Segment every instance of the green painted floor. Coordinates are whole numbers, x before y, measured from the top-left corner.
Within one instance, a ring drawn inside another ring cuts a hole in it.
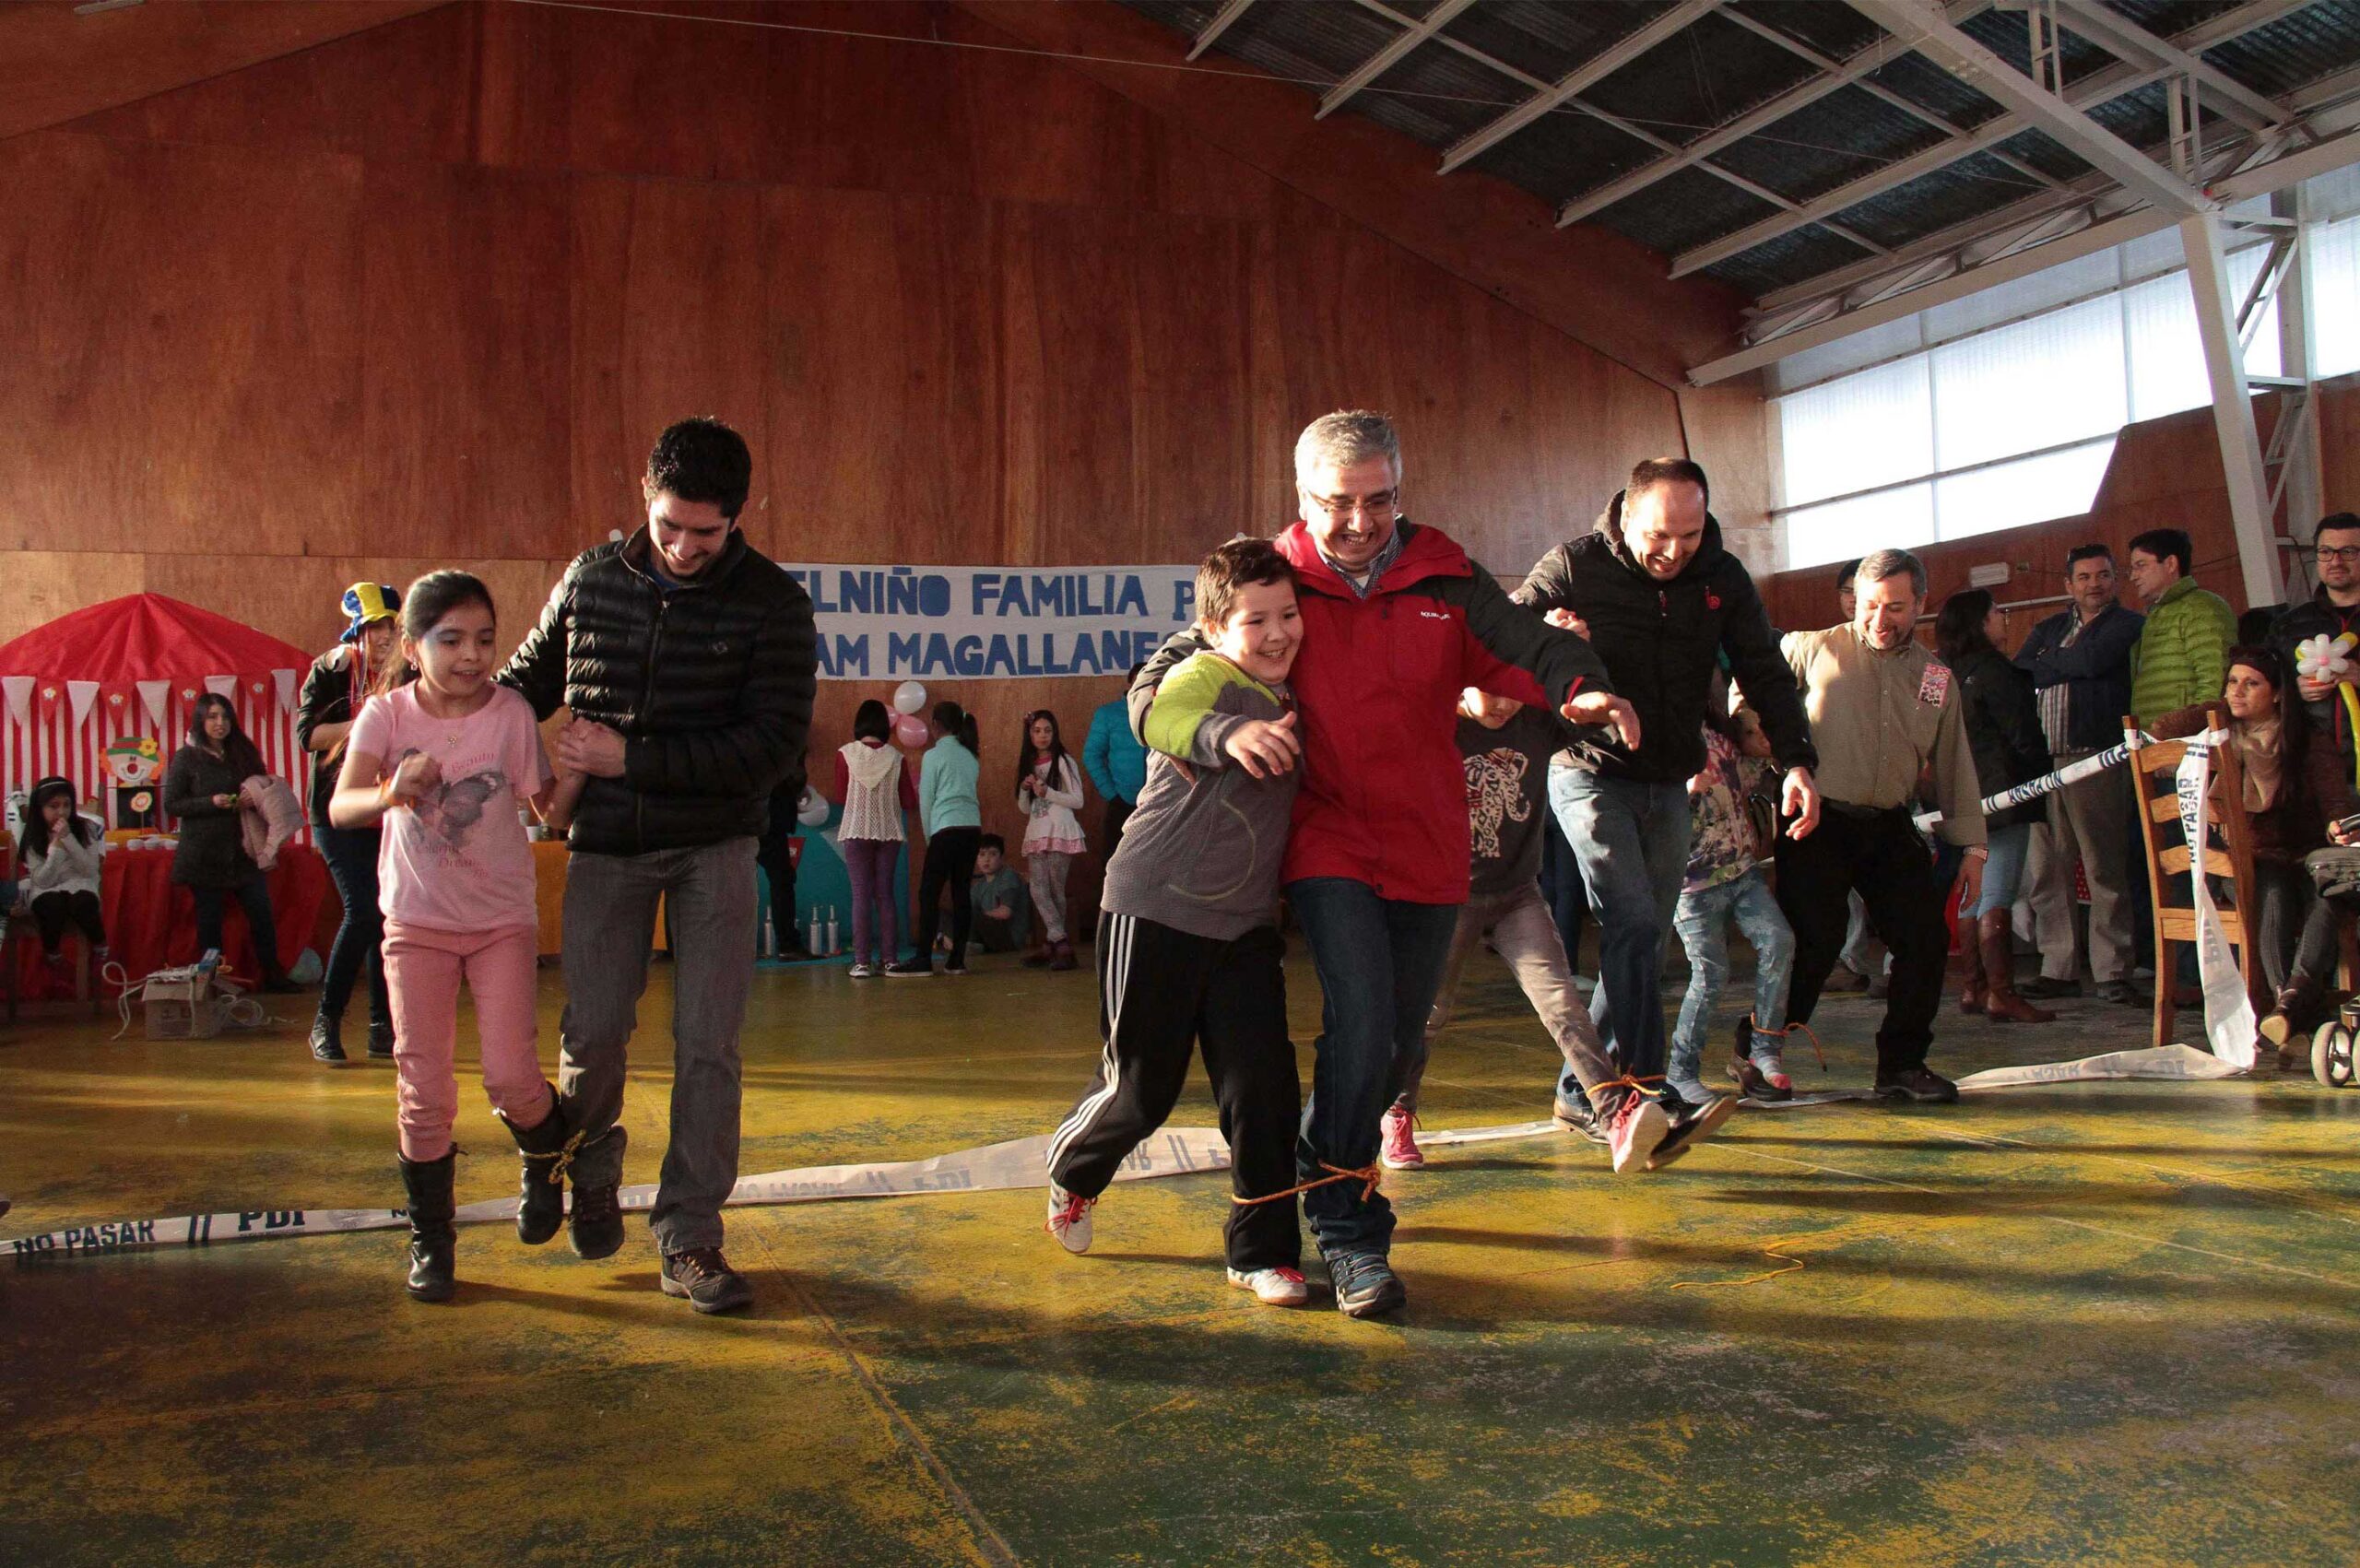
[[[1849,1106],[1739,1114],[1721,1138],[1662,1176],[1614,1178],[1594,1148],[1564,1137],[1470,1147],[1387,1183],[1404,1215],[1395,1256],[1413,1299],[1397,1325],[1260,1308],[1221,1279],[1221,1175],[1121,1185],[1098,1210],[1096,1251],[1072,1259],[1041,1232],[1038,1193],[959,1195],[733,1211],[729,1252],[761,1293],[750,1317],[703,1321],[658,1294],[644,1232],[606,1264],[518,1246],[504,1226],[463,1232],[459,1302],[433,1309],[403,1299],[394,1232],[0,1266],[0,1562],[10,1563],[1894,1563],[2360,1562],[2360,1094],[2276,1076],[2259,1081],[2019,1089],[1931,1111]],[[26,1021],[0,1036],[0,1235],[197,1210],[393,1204],[391,1070],[313,1068],[294,1030],[235,1042],[108,1044],[106,1026]],[[991,967],[964,982],[853,984],[839,968],[767,971],[757,980],[747,1047],[745,1171],[923,1155],[1048,1130],[1095,1057],[1092,978]],[[1430,1126],[1520,1122],[1543,1113],[1553,1055],[1496,964],[1485,959],[1428,1081]],[[1937,1062],[1954,1072],[2144,1043],[2144,1016],[2084,1001],[2043,1029],[1945,1020]],[[506,1140],[472,1088],[463,1095],[461,1198],[512,1191]],[[667,1077],[654,1049],[632,1076],[631,1181],[655,1178]],[[1865,1080],[1870,1005],[1828,1004],[1832,1084]],[[1299,961],[1292,1005],[1306,1075],[1318,996]],[[553,1059],[557,979],[545,974],[545,1055]],[[662,1019],[670,974],[659,967],[642,1018]],[[1178,1120],[1212,1120],[1199,1079]]]

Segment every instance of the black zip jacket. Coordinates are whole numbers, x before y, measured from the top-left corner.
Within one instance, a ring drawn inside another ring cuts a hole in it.
[[[804,589],[734,529],[721,557],[694,579],[667,589],[649,570],[650,543],[644,526],[626,540],[592,548],[569,566],[536,626],[497,678],[526,697],[542,719],[560,707],[619,730],[628,742],[623,777],[590,779],[570,831],[570,845],[580,853],[630,855],[702,846],[765,831],[773,787],[801,769],[816,690],[816,635],[811,604]]]
[[[2355,739],[2348,714],[2338,693],[2316,701],[2304,699],[2298,690],[2297,650],[2300,643],[2322,633],[2333,640],[2348,631],[2360,631],[2360,607],[2336,607],[2322,587],[2308,601],[2291,607],[2273,622],[2266,644],[2280,655],[2286,681],[2285,706],[2299,711],[2310,728],[2312,748],[2330,748],[2340,760],[2341,776],[2347,782],[2353,778]]]
[[[1723,545],[1717,522],[1708,515],[1701,546],[1676,578],[1658,582],[1632,559],[1622,538],[1620,518],[1625,493],[1616,493],[1590,533],[1549,551],[1511,597],[1535,612],[1568,608],[1588,623],[1590,643],[1607,668],[1614,691],[1634,702],[1641,721],[1642,745],[1634,755],[1605,730],[1598,745],[1603,775],[1652,783],[1685,782],[1702,769],[1705,756],[1702,733],[1715,670],[1723,653],[1747,704],[1760,716],[1781,770],[1817,764],[1801,698],[1749,572]]]
[[[1981,794],[1986,798],[2050,772],[2055,765],[2042,726],[2031,678],[1995,648],[1981,648],[1967,654],[1952,666],[1964,699],[1962,714]],[[1984,817],[1987,831],[2046,820],[2047,800],[2041,797]]]
[[[296,720],[296,736],[310,762],[310,783],[307,800],[308,819],[316,829],[330,827],[326,809],[340,776],[343,754],[311,749],[314,734],[319,725],[350,723],[356,716],[350,698],[350,662],[356,651],[348,645],[340,645],[314,660],[301,687]]]

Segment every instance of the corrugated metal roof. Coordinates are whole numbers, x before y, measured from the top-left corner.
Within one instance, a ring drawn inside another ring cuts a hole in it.
[[[1669,165],[1661,150],[1581,111],[1587,103],[1680,147],[1790,91],[1808,90],[1818,67],[1718,12],[1710,12],[1583,91],[1577,102],[1540,117],[1470,160],[1466,169],[1505,179],[1552,204],[1573,199],[1621,177]],[[1558,81],[1662,13],[1672,0],[1477,0],[1421,45],[1351,100],[1348,109],[1435,149],[1446,148],[1528,98],[1532,88],[1505,71]],[[1940,145],[1949,134],[1859,86],[1842,86],[1713,152],[1709,161],[1793,203],[1807,204],[1887,164]],[[1830,0],[1731,0],[1724,7],[1841,63],[1872,48],[1882,63],[1866,79],[1967,134],[2005,111],[1988,93],[1897,45],[1851,7]],[[1304,82],[1311,98],[1374,56],[1401,32],[1370,0],[1258,0],[1232,20],[1212,51]],[[1828,217],[1891,248],[1995,214],[2041,187],[1987,151],[1962,158]],[[2258,90],[2277,97],[2360,63],[2360,0],[2321,0],[2206,50],[2206,60]],[[1781,210],[1703,167],[1665,172],[1588,218],[1671,255],[1729,235]],[[1812,222],[1706,268],[1709,275],[1757,294],[1792,288],[1862,258],[1861,248]],[[2165,88],[2156,83],[2086,110],[2093,121],[2140,147],[2154,146],[2165,136]],[[2248,0],[2107,0],[2117,13],[2166,39],[2240,9]],[[2031,56],[2024,11],[1987,9],[1963,19],[1961,29],[2022,70]],[[2021,130],[1997,148],[2059,181],[2083,180],[2093,168],[2045,132]],[[1221,11],[1222,0],[1121,0],[1138,12],[1193,38]],[[2059,47],[2068,85],[2118,65],[2116,55],[2073,32],[2069,10]],[[1437,0],[1383,0],[1395,17],[1425,18]]]
[[[1469,7],[1447,22],[1440,30],[1547,82],[1557,80],[1669,8],[1670,0],[1649,0],[1641,4],[1571,6],[1542,0],[1494,0]]]
[[[1744,139],[1717,155],[1714,160],[1794,201],[1806,201],[1895,159],[1907,156],[1943,139],[1946,133],[1882,101],[1857,86],[1847,86]]]
[[[1350,102],[1355,111],[1433,147],[1444,147],[1530,97],[1530,88],[1431,40],[1416,48]]]

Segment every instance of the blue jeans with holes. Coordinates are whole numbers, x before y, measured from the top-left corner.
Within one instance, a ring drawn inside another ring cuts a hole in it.
[[[1552,767],[1549,778],[1550,798],[1580,866],[1591,912],[1599,925],[1599,981],[1590,1008],[1602,1043],[1621,1072],[1639,1079],[1660,1077],[1665,1070],[1666,1033],[1659,996],[1665,938],[1670,933],[1691,845],[1691,810],[1684,783],[1650,783],[1606,777],[1583,768]],[[1560,1098],[1572,1101],[1579,1094],[1569,1069],[1560,1079]]]
[[[1374,1165],[1380,1147],[1380,1120],[1423,1049],[1423,1029],[1438,992],[1460,907],[1385,900],[1370,885],[1345,878],[1312,878],[1290,882],[1284,890],[1302,928],[1323,993],[1322,1032],[1316,1043],[1313,1084],[1296,1154],[1301,1180],[1329,1175],[1324,1165],[1356,1171]],[[1303,1209],[1323,1257],[1351,1253],[1386,1254],[1395,1221],[1388,1201],[1356,1180],[1326,1184],[1304,1195]]]
[[[1687,955],[1692,975],[1673,1032],[1669,1073],[1673,1079],[1698,1079],[1704,1046],[1715,1008],[1730,973],[1727,932],[1732,919],[1756,952],[1756,969],[1752,1017],[1765,1028],[1776,1030],[1783,1020],[1795,949],[1795,937],[1759,867],[1738,878],[1700,890],[1682,892],[1677,904],[1676,925]]]

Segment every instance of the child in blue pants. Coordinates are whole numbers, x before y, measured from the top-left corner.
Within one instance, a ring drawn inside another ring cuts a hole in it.
[[[1794,951],[1794,936],[1760,867],[1764,850],[1746,804],[1749,793],[1769,774],[1771,748],[1753,713],[1742,708],[1725,721],[1708,720],[1704,726],[1707,760],[1689,784],[1693,820],[1691,856],[1674,921],[1687,955],[1692,977],[1673,1032],[1667,1075],[1673,1089],[1692,1102],[1710,1094],[1700,1080],[1703,1046],[1713,1011],[1729,974],[1727,930],[1732,919],[1756,953],[1756,980],[1751,1017],[1738,1025],[1735,1060],[1728,1071],[1747,1095],[1758,1100],[1786,1100],[1793,1091],[1782,1061],[1780,1035],[1758,1031],[1753,1020],[1783,1018]]]

